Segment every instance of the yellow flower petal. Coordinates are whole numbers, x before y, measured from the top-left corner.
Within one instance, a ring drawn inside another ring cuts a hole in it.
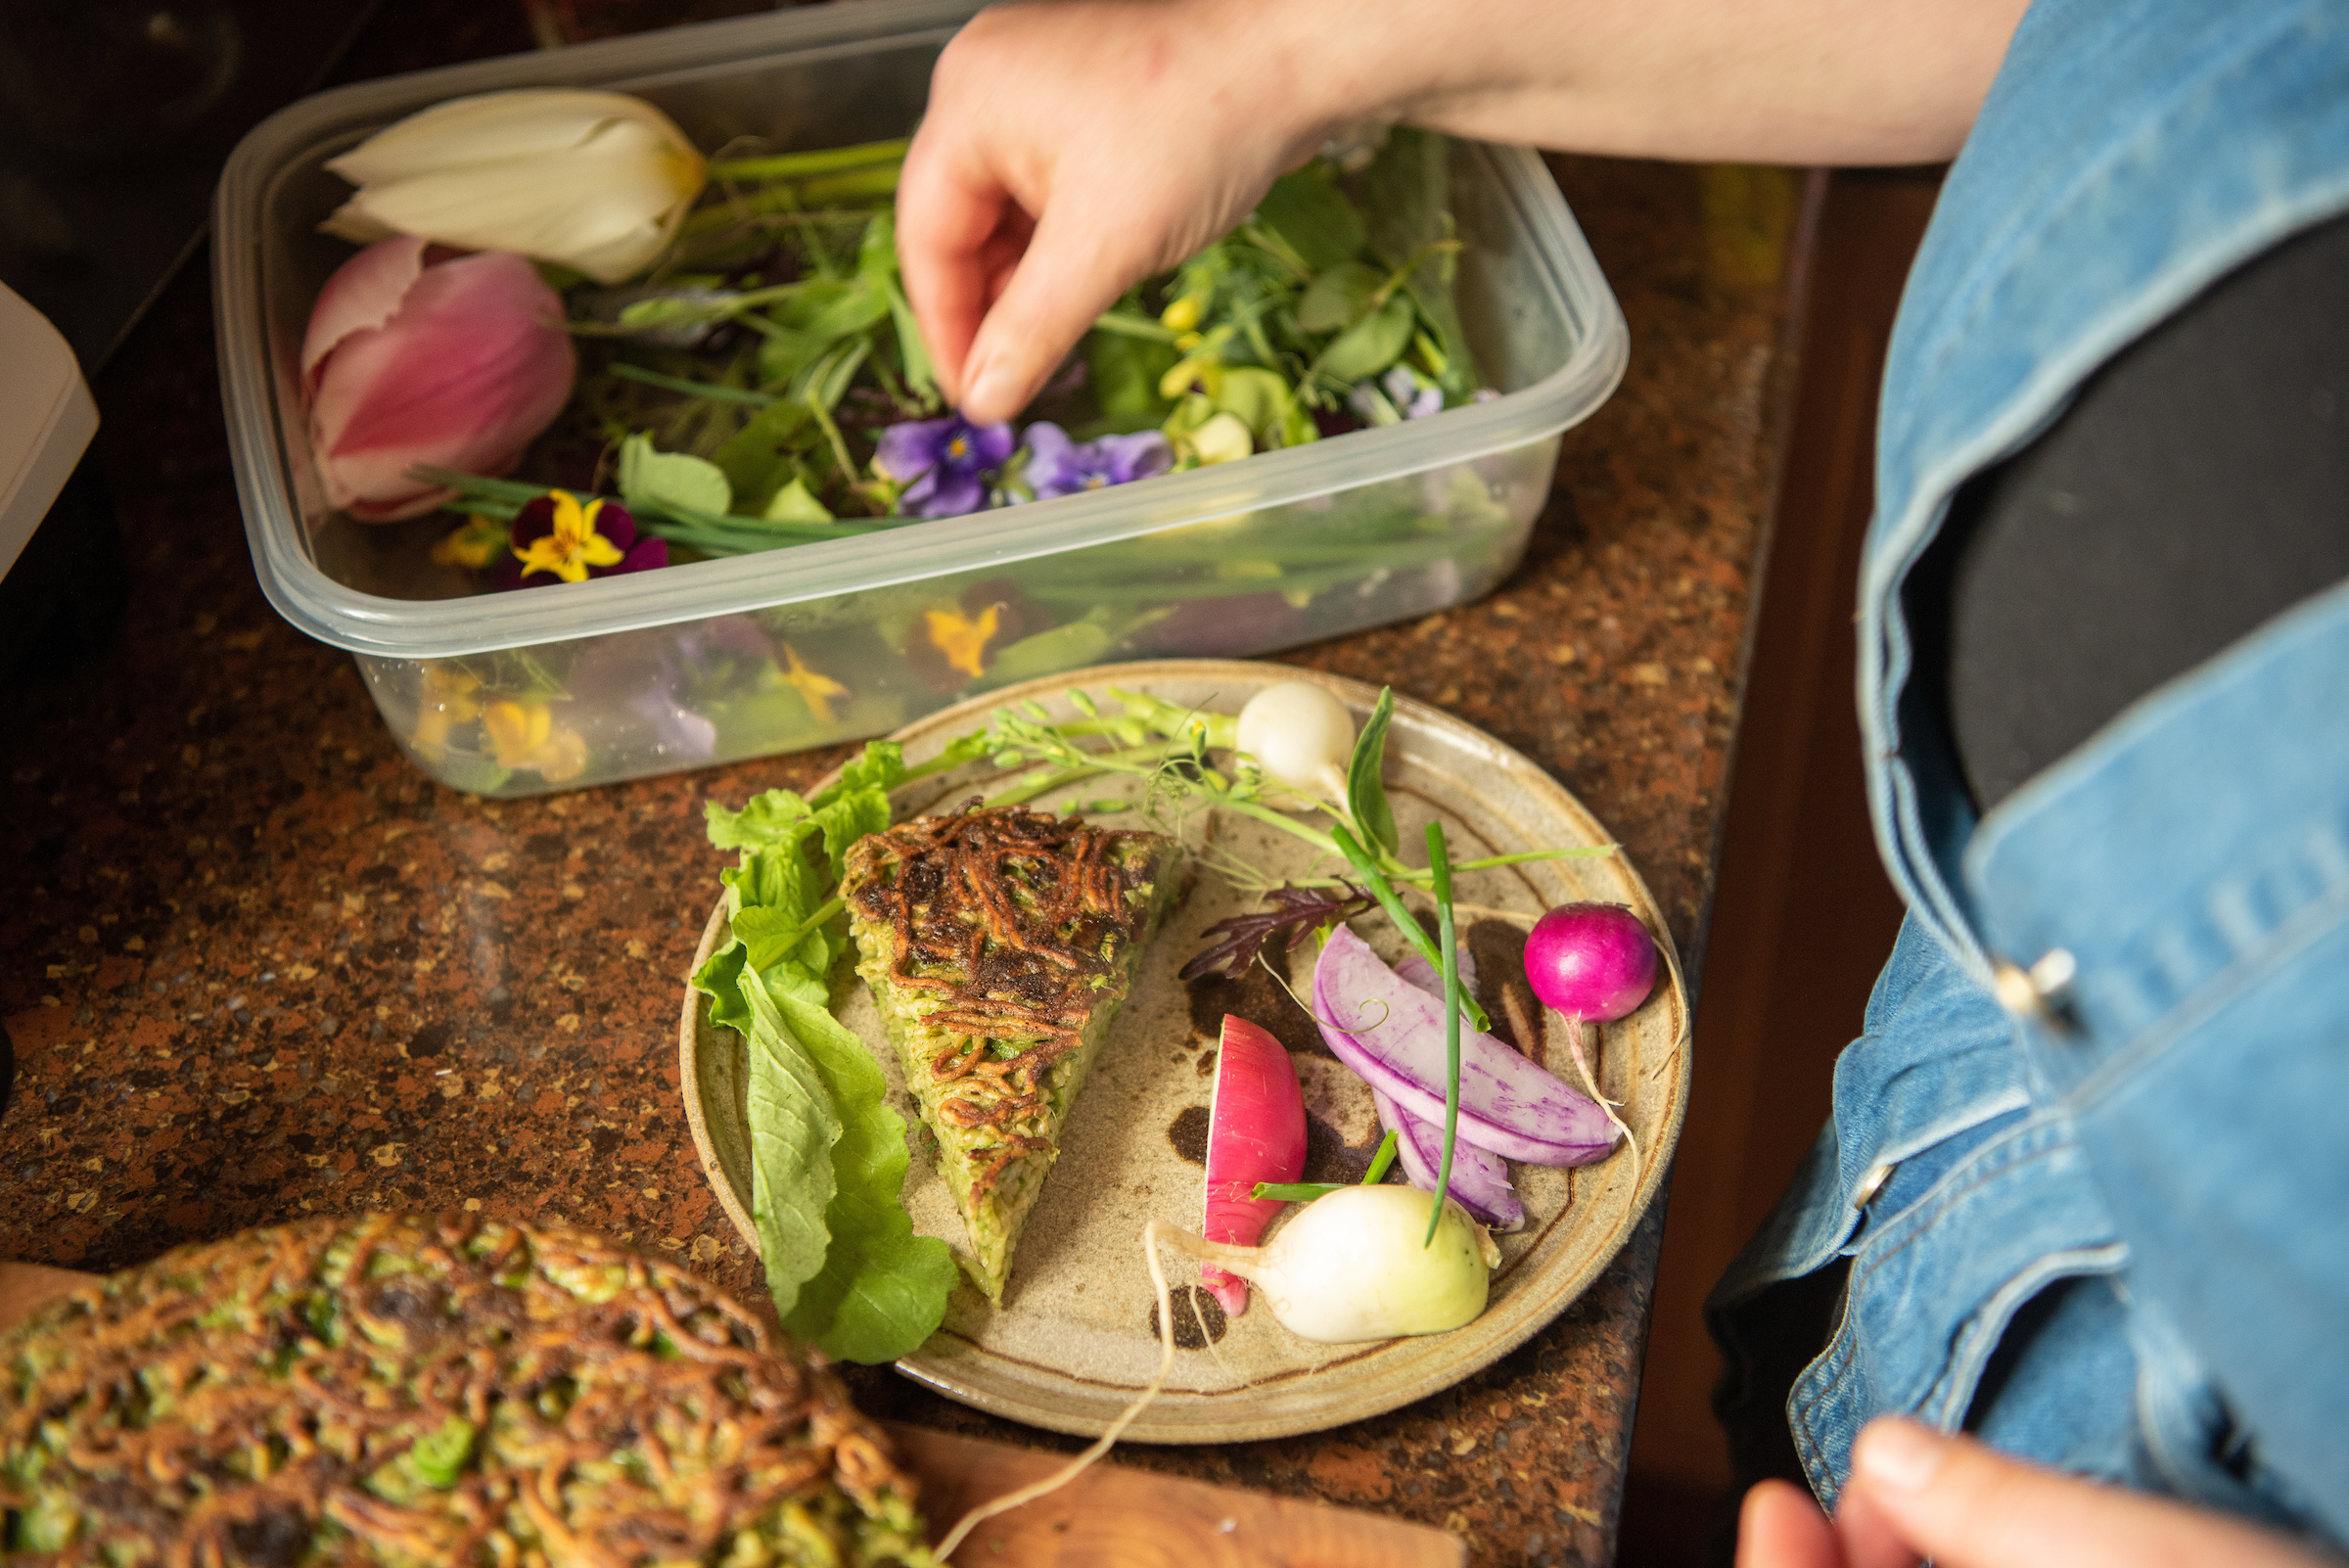
[[[799,692],[819,723],[830,724],[834,718],[830,699],[850,695],[844,685],[810,669],[788,643],[784,647],[787,668],[780,678]]]
[[[925,612],[929,640],[944,657],[951,668],[976,678],[985,672],[983,656],[986,646],[995,635],[999,625],[998,607],[990,604],[975,622],[957,610]]]

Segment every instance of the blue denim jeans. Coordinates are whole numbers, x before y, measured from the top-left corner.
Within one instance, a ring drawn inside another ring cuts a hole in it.
[[[2317,0],[2043,0],[2030,11],[1948,183],[1905,296],[1885,377],[1874,519],[1863,573],[1861,704],[1878,845],[1911,913],[1835,1080],[1833,1118],[1779,1208],[1716,1291],[1710,1312],[1736,1388],[1765,1347],[1752,1343],[1770,1288],[1849,1260],[1832,1334],[1785,1401],[1796,1451],[1819,1498],[1832,1503],[1861,1424],[1899,1411],[2059,1466],[2249,1514],[2335,1545],[2349,1544],[2349,586],[2319,595],[2137,705],[1978,822],[1951,754],[1937,693],[1914,690],[1902,589],[1964,479],[2028,444],[2096,366],[2212,281],[2284,236],[2349,208],[2349,8]]]

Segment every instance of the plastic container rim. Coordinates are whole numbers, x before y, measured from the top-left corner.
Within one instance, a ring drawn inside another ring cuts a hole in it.
[[[242,511],[260,585],[280,615],[312,637],[358,655],[408,660],[449,658],[654,627],[990,569],[1315,497],[1494,453],[1552,436],[1591,414],[1619,383],[1628,361],[1628,325],[1604,282],[1580,300],[1560,268],[1601,275],[1562,198],[1531,150],[1472,143],[1539,243],[1538,268],[1555,311],[1575,323],[1580,337],[1565,363],[1540,381],[1482,404],[1145,482],[1136,494],[1114,488],[929,522],[920,528],[921,550],[908,550],[896,530],[566,585],[563,590],[413,601],[359,592],[320,572],[301,542],[303,521],[287,482],[290,461],[261,317],[261,218],[266,189],[295,156],[341,129],[386,120],[443,98],[509,87],[568,84],[656,86],[662,76],[755,66],[865,45],[942,40],[979,8],[965,0],[863,0],[847,4],[698,24],[530,55],[504,57],[334,88],[282,109],[249,133],[230,156],[215,200],[214,301],[222,389]]]

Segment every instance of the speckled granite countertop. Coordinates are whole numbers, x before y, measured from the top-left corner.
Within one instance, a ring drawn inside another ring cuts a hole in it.
[[[301,1215],[448,1206],[586,1223],[755,1292],[757,1271],[697,1169],[678,1098],[674,1040],[680,985],[715,885],[700,806],[816,778],[839,754],[808,754],[530,802],[491,804],[432,785],[401,760],[346,656],[306,640],[275,617],[256,587],[240,524],[215,389],[207,276],[201,260],[182,276],[101,379],[102,445],[135,576],[128,620],[109,653],[69,672],[26,676],[0,697],[0,1010],[20,1059],[15,1102],[0,1121],[0,1257],[98,1270],[133,1264],[170,1246]],[[1668,914],[1693,979],[1699,966],[1756,559],[1787,395],[1785,277],[1794,185],[1783,175],[1562,160],[1558,176],[1630,317],[1635,354],[1623,389],[1566,441],[1554,494],[1520,571],[1479,604],[1283,656],[1447,707],[1542,762],[1615,828]],[[1124,1462],[1390,1511],[1454,1530],[1480,1564],[1597,1563],[1610,1555],[1661,1228],[1654,1212],[1596,1287],[1531,1343],[1455,1389],[1377,1420],[1308,1438],[1224,1448],[1121,1451]],[[530,43],[518,19],[425,38],[392,7],[350,70],[365,75]],[[859,1399],[878,1414],[1055,1447],[1073,1443],[969,1412],[882,1370],[857,1374]]]

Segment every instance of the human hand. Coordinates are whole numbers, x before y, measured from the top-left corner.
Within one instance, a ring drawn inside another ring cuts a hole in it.
[[[1764,1482],[1748,1492],[1741,1514],[1735,1568],[1911,1568],[1928,1556],[1940,1568],[2324,1568],[2323,1561],[2264,1530],[2223,1514],[2049,1471],[2008,1458],[1965,1438],[1949,1438],[1914,1422],[1886,1416],[1868,1424],[1855,1446],[1852,1470],[1831,1524],[1805,1491],[1782,1481]]]
[[[1327,136],[1314,88],[1335,86],[1326,57],[1309,61],[1283,29],[1288,8],[1251,7],[1242,0],[1169,0],[1156,4],[1062,2],[986,10],[949,42],[935,70],[928,111],[905,161],[898,201],[898,241],[905,284],[947,396],[976,424],[1005,420],[1021,409],[1096,317],[1141,277],[1172,267],[1235,226],[1277,175],[1305,161]]]

